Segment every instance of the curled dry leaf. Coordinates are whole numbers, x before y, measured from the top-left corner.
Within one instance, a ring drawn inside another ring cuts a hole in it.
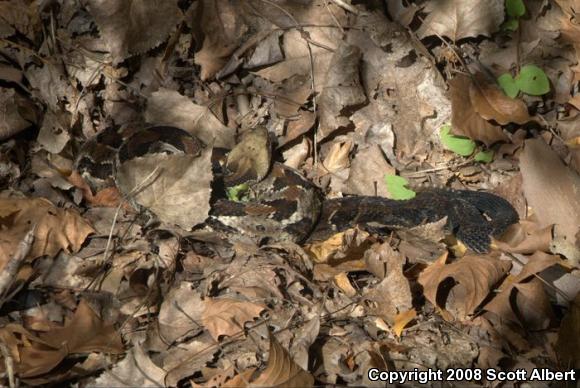
[[[244,183],[257,182],[261,181],[270,170],[271,160],[271,146],[268,131],[265,127],[261,126],[244,134],[242,139],[229,153],[227,157],[226,168],[230,174],[226,176],[224,180],[228,186],[233,186]]]
[[[119,63],[131,55],[143,53],[159,45],[175,27],[180,20],[182,16],[177,4],[177,0],[168,0],[160,2],[153,0],[88,0],[88,10],[95,19],[101,34],[101,38],[109,48],[114,63]]]
[[[310,373],[304,370],[294,362],[286,349],[271,335],[270,338],[270,345],[268,362],[266,368],[253,380],[249,379],[244,381],[243,379],[237,379],[237,375],[229,382],[231,387],[233,381],[240,384],[239,386],[245,387],[249,386],[254,387],[312,387],[314,383],[314,378]],[[246,371],[244,377],[248,378],[251,374]]]
[[[332,145],[322,164],[324,169],[323,174],[326,173],[334,174],[339,172],[347,168],[350,164],[349,155],[353,145],[351,141],[347,139],[347,141],[343,143],[338,141],[332,144]]]
[[[4,266],[6,262],[15,251],[18,244],[34,225],[35,227],[34,242],[28,258],[33,259],[45,255],[53,257],[62,249],[68,252],[72,251],[77,252],[88,235],[95,231],[75,210],[57,208],[49,201],[43,198],[0,198],[0,225],[2,225],[2,233],[0,239],[0,267]]]
[[[116,175],[118,188],[132,201],[155,214],[163,222],[177,225],[185,229],[190,229],[194,226],[205,221],[209,213],[212,175],[211,168],[211,148],[207,147],[202,152],[200,156],[185,154],[151,154],[126,161],[119,167]]]
[[[511,225],[502,237],[502,241],[495,241],[495,244],[498,248],[508,252],[514,253],[531,254],[537,251],[541,251],[548,252],[552,241],[552,226],[541,227],[535,222],[528,220],[522,220],[517,224]]]
[[[232,299],[214,299],[210,298],[205,300],[205,309],[202,316],[202,322],[216,342],[222,336],[227,336],[231,337],[243,333],[246,322],[251,322],[261,314],[267,307],[249,302]]]
[[[469,96],[472,104],[476,112],[485,120],[493,120],[502,125],[510,123],[524,124],[530,120],[526,105],[522,100],[517,99],[513,99],[507,96],[495,85],[485,82],[485,77],[478,73],[475,77],[475,82],[471,81],[469,89]]]
[[[448,83],[450,87],[449,92],[452,104],[452,123],[453,131],[457,134],[466,136],[470,138],[484,142],[487,146],[499,141],[504,141],[508,139],[500,127],[493,125],[482,117],[476,110],[473,102],[471,99],[471,94],[477,95],[477,92],[471,92],[473,85],[471,78],[465,75],[458,75]],[[480,101],[486,101],[485,97],[481,97]]]
[[[416,310],[413,308],[402,312],[396,315],[394,321],[393,330],[396,336],[400,337],[402,333],[406,326],[416,318],[417,314]]]
[[[461,1],[449,0],[442,0],[429,2],[426,10],[430,12],[424,21],[417,33],[420,38],[433,35],[445,36],[455,41],[465,38],[472,37],[476,37],[480,35],[489,36],[498,30],[504,19],[504,0],[490,0],[485,2],[481,2],[477,0],[465,0]]]
[[[448,265],[440,260],[426,268],[419,277],[419,282],[424,288],[425,297],[434,305],[450,312],[456,318],[463,319],[474,312],[484,299],[488,297],[493,288],[507,273],[512,263],[485,256],[466,256]]]
[[[508,279],[509,283],[501,287],[501,292],[492,300],[484,306],[484,309],[495,314],[503,320],[519,323],[528,326],[533,330],[546,328],[552,315],[551,307],[544,290],[543,284],[537,279],[539,284],[528,284],[531,277],[552,266],[560,264],[562,261],[556,256],[546,254],[542,252],[537,252],[531,256],[519,274],[512,279]]]

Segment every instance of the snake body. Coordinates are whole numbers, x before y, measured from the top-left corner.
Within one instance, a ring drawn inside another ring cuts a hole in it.
[[[356,196],[325,200],[317,187],[297,171],[280,163],[274,163],[265,178],[253,184],[248,197],[242,202],[232,201],[220,195],[213,199],[207,225],[229,236],[243,235],[258,241],[271,240],[277,241],[284,240],[299,242],[323,240],[335,233],[356,226],[381,234],[400,228],[410,228],[447,218],[445,230],[454,235],[475,252],[488,252],[492,236],[500,234],[510,225],[518,221],[518,214],[508,201],[491,193],[476,191],[436,189],[428,189],[418,193],[412,200],[398,201],[380,197]],[[122,140],[111,134],[102,133],[84,145],[74,166],[94,186],[100,183],[114,181],[114,160],[118,163],[149,152],[170,152],[199,153],[201,142],[185,131],[171,127],[151,127]],[[220,167],[214,162],[214,170]]]

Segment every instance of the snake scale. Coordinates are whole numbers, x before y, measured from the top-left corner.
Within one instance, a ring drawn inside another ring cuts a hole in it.
[[[265,177],[252,185],[247,198],[243,201],[228,200],[223,190],[214,188],[210,214],[206,225],[228,236],[245,235],[258,241],[271,240],[289,240],[297,242],[311,242],[325,239],[337,232],[356,226],[381,234],[399,228],[409,228],[447,218],[445,229],[447,233],[452,233],[468,247],[479,253],[488,252],[492,236],[500,234],[510,225],[518,221],[518,214],[508,201],[491,193],[476,191],[437,189],[429,189],[419,192],[413,199],[401,201],[369,196],[353,196],[324,200],[321,190],[297,171],[280,163],[273,163]],[[115,130],[106,130],[84,144],[75,163],[75,167],[94,189],[107,183],[114,184],[114,165],[137,156],[152,152],[172,152],[197,153],[203,145],[198,139],[181,129],[165,126],[158,126],[145,129],[124,138]],[[214,175],[220,176],[222,168],[215,156],[214,164]],[[215,179],[213,185],[223,184],[223,180]]]

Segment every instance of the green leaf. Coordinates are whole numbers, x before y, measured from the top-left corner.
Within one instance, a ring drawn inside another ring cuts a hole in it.
[[[516,19],[510,18],[503,23],[501,27],[503,31],[509,31],[513,32],[518,30],[517,29],[519,28],[519,23],[518,19]]]
[[[526,65],[521,68],[520,72],[515,79],[515,81],[520,90],[524,93],[537,96],[545,94],[550,91],[550,85],[549,80],[544,71],[540,68],[534,65]]]
[[[474,159],[476,162],[485,163],[489,163],[493,160],[494,152],[495,151],[489,150],[487,151],[479,151],[479,152],[475,154]]]
[[[513,18],[517,18],[522,16],[525,14],[526,10],[523,0],[506,0],[506,4],[505,2],[507,14]]]
[[[506,73],[499,76],[497,80],[504,93],[511,98],[516,98],[520,90],[518,86],[513,78],[510,73]]]
[[[387,189],[391,195],[391,198],[397,200],[407,200],[415,197],[416,193],[412,190],[405,187],[408,183],[406,179],[397,175],[385,174],[385,177],[384,177]]]
[[[229,200],[237,202],[241,202],[245,200],[247,197],[249,186],[247,183],[243,183],[238,185],[230,187],[227,188],[226,193]]]
[[[466,137],[454,135],[450,134],[451,126],[449,125],[443,125],[440,130],[440,134],[441,140],[445,148],[462,156],[467,156],[471,155],[474,151],[476,146],[475,142],[470,139]]]

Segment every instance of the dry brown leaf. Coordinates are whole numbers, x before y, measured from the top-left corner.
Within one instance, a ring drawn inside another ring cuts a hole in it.
[[[4,140],[28,127],[32,124],[21,115],[20,111],[23,107],[23,99],[18,95],[14,89],[0,88],[0,140]]]
[[[243,333],[246,322],[251,322],[261,314],[266,308],[265,306],[249,302],[241,301],[233,299],[212,299],[210,298],[205,300],[205,309],[202,315],[202,322],[216,342],[222,336],[234,336]]]
[[[70,118],[65,113],[54,113],[48,110],[44,115],[42,121],[42,125],[39,133],[37,139],[38,142],[44,149],[53,154],[57,154],[61,152],[70,139],[70,135],[67,129],[70,124]]]
[[[406,326],[416,318],[417,314],[416,310],[413,308],[402,312],[396,315],[394,321],[393,330],[396,336],[400,337],[402,333]]]
[[[311,64],[310,57],[307,55],[297,57],[293,57],[279,63],[256,72],[255,74],[268,80],[274,83],[279,83],[292,77],[298,75],[304,76],[310,78],[311,71]],[[333,53],[323,52],[313,55],[314,73],[315,79],[324,79],[324,76],[332,59]],[[318,93],[324,85],[320,83],[314,85]]]
[[[361,50],[355,46],[345,44],[341,44],[334,53],[328,68],[326,78],[326,82],[318,100],[319,104],[320,124],[318,128],[318,141],[320,141],[329,135],[337,129],[347,127],[352,124],[351,120],[344,112],[366,102],[367,99],[365,95],[359,79],[359,68],[362,56]]]
[[[563,319],[561,324],[556,348],[562,364],[570,368],[580,368],[580,337],[578,334],[580,331],[580,292],[570,304],[570,309],[567,314]]]
[[[529,282],[515,284],[514,287],[517,291],[515,304],[517,305],[517,314],[522,324],[528,329],[534,331],[547,329],[554,319],[554,315],[550,301],[545,291],[543,282],[536,278],[532,278]]]
[[[215,116],[209,108],[195,104],[187,97],[174,90],[162,88],[152,94],[148,101],[145,117],[149,123],[159,124],[173,126],[183,129],[202,140],[207,145],[212,145],[215,147],[222,147],[230,149],[235,145],[234,138],[234,130],[223,125]]]
[[[484,299],[488,297],[493,288],[507,273],[512,263],[484,256],[466,256],[453,263],[446,265],[439,261],[426,268],[419,277],[419,282],[424,288],[425,297],[434,305],[450,312],[457,318],[463,319],[474,312]]]
[[[384,178],[386,174],[395,174],[395,170],[386,160],[378,144],[358,151],[353,160],[347,181],[346,180],[344,193],[360,195],[376,195],[385,197],[389,197],[390,194],[384,182]]]
[[[426,10],[430,12],[417,32],[418,36],[422,38],[433,35],[445,36],[454,41],[465,38],[472,37],[476,37],[480,35],[489,36],[498,30],[504,19],[504,0],[490,0],[485,2],[481,2],[477,0],[464,0],[460,1],[450,0],[441,0],[429,2]]]
[[[531,254],[537,251],[541,251],[548,252],[552,241],[552,226],[547,226],[542,228],[535,222],[527,220],[522,220],[517,224],[511,225],[502,237],[502,241],[494,241],[495,245],[500,249],[508,252],[515,253]]]
[[[243,10],[239,3],[220,0],[204,0],[199,8],[201,12],[194,16],[204,34],[203,46],[195,55],[195,63],[201,66],[201,72],[200,76],[202,80],[206,80],[215,76],[226,64],[230,60],[230,56],[242,41],[243,36],[248,30],[248,26],[244,23]]]
[[[484,306],[484,309],[495,314],[502,319],[526,325],[535,323],[539,325],[543,324],[542,318],[547,316],[551,310],[549,303],[546,298],[544,289],[537,286],[530,286],[523,285],[533,276],[554,265],[560,264],[561,260],[556,256],[546,254],[542,252],[536,252],[524,266],[519,274],[512,279],[507,279],[508,284],[501,287],[501,292],[492,300]],[[542,309],[539,317],[527,304],[532,303],[537,299],[538,307]],[[514,291],[518,293],[523,292],[523,295],[514,294]]]
[[[503,132],[501,128],[493,125],[483,118],[475,110],[470,97],[470,91],[472,87],[472,81],[470,77],[465,75],[458,75],[449,82],[449,92],[452,104],[452,122],[453,132],[484,142],[488,146],[496,142],[508,140],[508,138]]]
[[[507,96],[495,85],[485,82],[485,77],[478,73],[475,77],[476,82],[471,82],[469,89],[469,95],[472,105],[477,113],[485,120],[493,120],[502,125],[510,123],[524,124],[531,119],[528,113],[527,107],[523,101],[518,99],[513,99]]]
[[[84,199],[90,204],[97,207],[117,207],[122,199],[121,195],[116,187],[107,187],[99,191],[94,195],[90,187],[80,174],[76,171],[73,171],[67,178],[68,181],[77,188],[81,190]],[[126,209],[130,209],[130,205],[124,203]]]
[[[117,354],[124,352],[124,348],[120,334],[115,328],[113,324],[105,322],[98,316],[83,298],[79,303],[72,319],[62,328],[52,330],[38,336],[45,342],[56,348],[62,347],[70,353],[87,353],[95,351]]]
[[[261,181],[270,170],[271,162],[271,145],[268,131],[264,126],[260,126],[255,129],[245,133],[242,139],[229,153],[227,157],[226,168],[229,174],[225,176],[224,180],[227,186],[235,186],[244,183],[252,183]]]
[[[32,377],[41,375],[50,371],[63,361],[69,355],[75,353],[106,352],[105,353],[119,354],[123,352],[124,348],[119,334],[115,329],[112,324],[103,322],[94,312],[82,298],[71,321],[62,328],[54,329],[39,336],[34,336],[20,325],[10,324],[0,329],[0,336],[10,351],[15,362],[15,371],[22,377]],[[0,363],[0,368],[4,369],[5,363]]]
[[[523,180],[523,190],[528,203],[537,217],[539,226],[546,227],[554,224],[558,224],[567,240],[573,245],[580,226],[580,176],[564,164],[556,153],[541,139],[530,139],[525,141],[525,147],[520,159],[520,167]]]
[[[314,383],[314,379],[312,375],[298,366],[292,359],[287,350],[276,340],[274,336],[270,335],[270,346],[268,362],[267,366],[251,384],[252,387],[278,387],[282,388],[299,387],[312,387]]]
[[[181,20],[182,15],[177,5],[177,0],[169,0],[161,2],[153,0],[88,0],[88,10],[95,19],[101,34],[101,38],[109,48],[114,64],[119,63],[131,55],[143,53],[157,46],[166,39],[169,34]]]
[[[158,366],[153,362],[140,344],[135,344],[128,352],[124,359],[116,364],[96,378],[94,383],[89,384],[93,387],[117,387],[156,386],[158,387],[165,386],[165,377],[167,372]]]
[[[405,262],[405,258],[400,254],[394,252],[388,242],[380,244],[376,244],[368,250],[365,256],[366,261],[381,261],[386,263],[386,275],[379,284],[375,285],[365,293],[365,297],[369,314],[377,316],[383,319],[391,325],[394,324],[396,316],[402,311],[406,311],[412,308],[412,297],[410,285],[408,280],[403,273],[403,266]]]
[[[211,182],[213,178],[211,168],[211,148],[208,147],[202,151],[201,156],[185,154],[150,154],[132,159],[125,162],[119,167],[116,176],[117,186],[129,199],[153,213],[163,222],[177,225],[185,229],[190,229],[206,220],[210,209]]]
[[[3,267],[6,262],[15,251],[17,245],[30,230],[35,225],[34,242],[28,258],[33,259],[45,255],[53,257],[62,249],[68,252],[77,252],[88,235],[95,231],[75,210],[57,208],[49,201],[43,198],[0,198],[0,225],[2,225],[2,233],[0,237],[0,252],[4,252],[5,256],[0,257],[0,267]]]
[[[158,326],[159,335],[164,343],[171,344],[181,337],[186,335],[193,336],[203,329],[200,324],[204,306],[200,296],[200,292],[193,289],[192,284],[188,282],[181,282],[178,286],[171,289],[165,296],[160,308],[158,317],[159,327]]]
[[[34,5],[21,0],[13,0],[11,1],[4,1],[0,2],[0,15],[3,15],[0,19],[0,37],[4,38],[14,34],[17,31],[27,36],[27,38],[31,39],[39,21],[39,13]]]

